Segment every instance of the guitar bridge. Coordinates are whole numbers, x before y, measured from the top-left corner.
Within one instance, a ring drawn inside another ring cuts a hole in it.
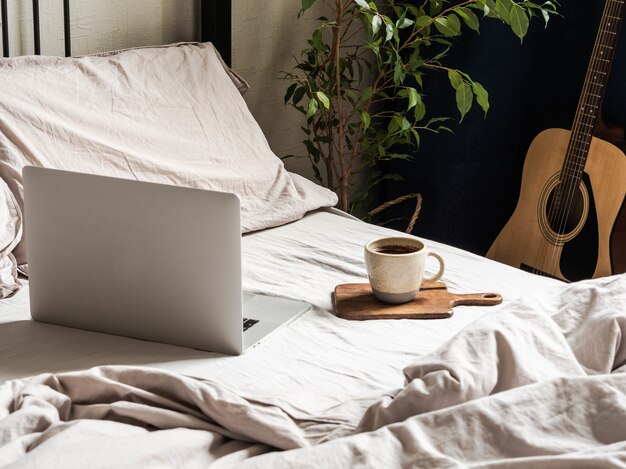
[[[550,278],[558,280],[563,281],[562,279],[536,268],[533,267],[523,263],[521,263],[520,268],[522,270],[531,273]]]

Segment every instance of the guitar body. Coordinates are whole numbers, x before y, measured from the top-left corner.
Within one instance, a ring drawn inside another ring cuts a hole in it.
[[[519,201],[514,213],[489,250],[487,257],[516,267],[569,281],[612,275],[626,269],[626,240],[618,220],[626,198],[626,156],[619,148],[602,140],[592,138],[578,192],[574,198],[567,219],[559,220],[556,227],[550,216],[554,190],[559,183],[560,176],[571,135],[570,131],[559,129],[548,129],[539,134],[533,141],[528,151],[524,166]]]

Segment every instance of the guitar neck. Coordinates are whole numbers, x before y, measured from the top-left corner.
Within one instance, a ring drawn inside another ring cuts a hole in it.
[[[624,12],[625,0],[606,0],[605,6],[584,83],[573,125],[569,144],[561,174],[561,180],[567,192],[573,192],[573,188],[577,188],[581,181],[594,129],[596,125],[614,57]]]

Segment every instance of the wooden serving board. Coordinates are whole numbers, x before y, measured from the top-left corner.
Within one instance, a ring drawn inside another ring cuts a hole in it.
[[[336,287],[334,295],[335,312],[338,317],[351,320],[390,319],[426,319],[449,318],[453,315],[452,307],[462,305],[488,306],[499,305],[502,301],[502,296],[494,293],[457,294],[448,292],[447,287],[444,282],[436,282],[424,281],[420,290],[413,301],[404,304],[394,305],[381,302],[373,294],[369,284],[341,284]]]

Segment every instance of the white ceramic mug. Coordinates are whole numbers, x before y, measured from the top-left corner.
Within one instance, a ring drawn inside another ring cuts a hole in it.
[[[427,249],[423,242],[415,238],[401,237],[385,237],[368,242],[365,247],[365,262],[371,287],[375,296],[383,302],[395,304],[405,303],[414,299],[421,286],[423,280],[434,281],[440,279],[444,272],[445,266],[443,258],[438,254]],[[439,270],[433,277],[425,278],[424,273],[427,256],[435,257],[439,262]]]

